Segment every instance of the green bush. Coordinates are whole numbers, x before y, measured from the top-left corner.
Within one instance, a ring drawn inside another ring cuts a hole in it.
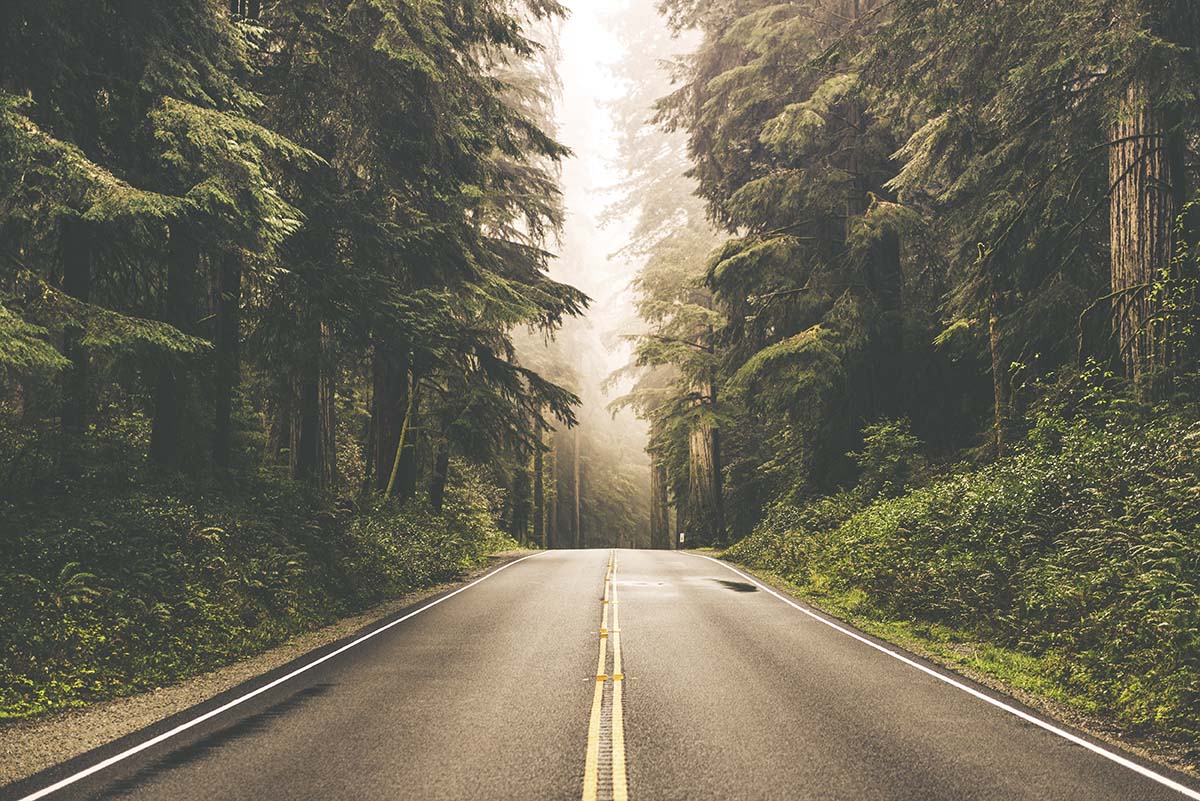
[[[868,497],[891,497],[899,495],[911,488],[921,478],[926,466],[921,453],[921,442],[911,432],[908,420],[894,420],[868,426],[863,431],[864,442],[862,451],[848,455],[854,459],[860,470],[858,489]]]
[[[1200,425],[1191,414],[1147,414],[1120,397],[1054,395],[1036,412],[1028,442],[1014,454],[982,469],[952,475],[897,498],[876,501],[839,519],[849,493],[800,509],[776,510],[755,532],[729,551],[729,558],[779,573],[812,593],[855,599],[856,611],[881,620],[919,621],[949,625],[978,638],[1040,656],[1060,672],[1053,678],[1078,696],[1085,696],[1133,726],[1200,736]]]

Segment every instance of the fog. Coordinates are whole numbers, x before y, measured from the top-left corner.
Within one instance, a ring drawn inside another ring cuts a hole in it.
[[[518,338],[522,361],[538,367],[576,392],[581,398],[578,436],[582,473],[580,494],[582,535],[577,538],[573,525],[573,472],[567,463],[574,458],[575,431],[554,436],[558,460],[560,546],[648,545],[649,459],[645,452],[648,425],[627,408],[613,413],[609,405],[632,386],[629,377],[610,382],[611,375],[631,362],[633,345],[627,338],[643,329],[634,309],[635,296],[631,285],[642,263],[639,257],[622,253],[632,238],[634,214],[615,214],[612,207],[621,200],[629,165],[623,164],[613,105],[627,94],[628,87],[619,75],[623,60],[630,56],[619,33],[631,15],[662,25],[647,0],[600,4],[580,1],[569,3],[570,15],[554,32],[561,91],[556,99],[556,136],[574,154],[563,163],[561,179],[566,220],[561,240],[550,247],[557,255],[550,272],[553,279],[574,285],[590,295],[591,305],[584,317],[568,321],[549,345],[535,334]]]

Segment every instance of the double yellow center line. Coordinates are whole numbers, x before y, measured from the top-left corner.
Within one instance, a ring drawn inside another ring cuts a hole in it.
[[[623,681],[619,618],[619,607],[616,588],[616,552],[611,550],[605,578],[596,679],[589,725],[582,794],[582,801],[597,801],[601,790],[601,758],[602,744],[611,747],[611,798],[615,801],[628,801],[623,712]],[[612,641],[612,674],[607,673],[609,657],[608,642]],[[606,710],[610,729],[606,732],[603,726]],[[611,694],[606,693],[607,686],[611,686]],[[611,629],[609,624],[611,612]]]

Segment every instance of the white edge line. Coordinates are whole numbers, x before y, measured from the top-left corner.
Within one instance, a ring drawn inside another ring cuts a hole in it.
[[[845,635],[1004,711],[1086,749],[1190,798],[1200,801],[1200,793],[1167,777],[1118,754],[1008,704],[907,657],[806,608],[743,572],[720,560],[701,554],[691,554],[711,561],[744,578],[759,588],[815,620]]]
[[[395,626],[490,578],[500,572],[518,563],[544,552],[540,552],[522,557],[507,563],[477,579],[391,622],[357,638],[337,649],[221,706],[182,724],[33,793],[23,797],[17,801],[33,801],[47,796],[181,733],[223,713],[296,677]]]

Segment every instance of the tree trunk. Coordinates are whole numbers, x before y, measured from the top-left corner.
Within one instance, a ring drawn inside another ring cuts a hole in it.
[[[409,430],[416,404],[417,388],[415,377],[408,394],[407,402],[388,480],[384,493],[385,497],[392,497],[396,490],[397,480]]]
[[[333,334],[331,326],[323,320],[320,325],[319,399],[320,421],[319,438],[320,442],[319,457],[321,486],[336,491],[339,485],[339,476],[337,460],[337,419],[336,412],[337,374],[333,368],[335,361],[333,349]]]
[[[532,455],[533,489],[533,542],[544,550],[547,546],[544,474],[544,461],[543,438],[540,434]]]
[[[690,544],[697,545],[712,545],[724,542],[725,532],[722,495],[719,432],[713,424],[702,417],[692,428],[689,439],[689,483],[688,516],[684,527]],[[696,405],[715,406],[715,387],[710,381],[698,387]]]
[[[214,341],[215,351],[214,380],[214,425],[212,447],[214,463],[221,467],[227,467],[231,460],[232,428],[232,411],[234,396],[239,383],[240,365],[240,320],[242,271],[239,257],[231,254],[221,254],[215,266],[215,305],[216,321]]]
[[[532,481],[527,464],[517,468],[513,477],[510,496],[511,502],[510,535],[520,543],[528,543],[531,506]]]
[[[183,408],[187,399],[187,377],[185,367],[177,357],[166,357],[157,369],[154,391],[155,398],[149,458],[157,465],[181,466],[192,463],[186,458],[183,431],[186,414]],[[169,244],[163,320],[185,333],[191,333],[195,318],[194,287],[199,258],[198,244],[181,226],[171,230]]]
[[[419,417],[421,405],[421,399],[418,393],[413,388],[414,377],[405,387],[406,396],[412,398],[412,407],[409,413],[412,421],[409,432],[401,457],[395,492],[398,498],[403,501],[410,499],[415,495],[420,469],[417,451],[420,433],[416,426],[416,422]]]
[[[552,434],[545,467],[545,474],[550,477],[550,485],[546,490],[546,533],[547,547],[552,550],[560,547],[558,504],[559,500],[558,461],[558,449],[557,440]]]
[[[1175,245],[1175,222],[1183,206],[1184,175],[1182,168],[1182,143],[1164,111],[1155,107],[1146,84],[1140,81],[1130,86],[1118,119],[1112,127],[1109,151],[1111,287],[1113,295],[1113,328],[1123,371],[1142,395],[1152,397],[1160,387],[1164,370],[1170,367],[1173,360],[1159,302],[1151,288],[1164,270],[1171,270]]]
[[[666,467],[659,459],[654,458],[651,465],[651,494],[650,547],[654,549],[670,550],[672,542],[672,533],[670,529],[670,521],[668,497],[668,480]]]
[[[62,400],[60,414],[61,431],[68,437],[67,449],[73,451],[77,448],[86,430],[90,407],[89,374],[89,353],[82,343],[85,332],[81,326],[67,325],[64,330],[63,354],[71,363],[62,376]],[[76,217],[68,217],[63,220],[61,230],[62,288],[65,294],[85,303],[90,302],[91,284],[91,243],[89,225]],[[72,453],[67,456],[68,461],[73,461],[76,454]]]
[[[407,404],[408,368],[407,346],[390,343],[376,342],[372,362],[373,394],[374,441],[371,446],[376,490],[381,492],[387,489]]]

